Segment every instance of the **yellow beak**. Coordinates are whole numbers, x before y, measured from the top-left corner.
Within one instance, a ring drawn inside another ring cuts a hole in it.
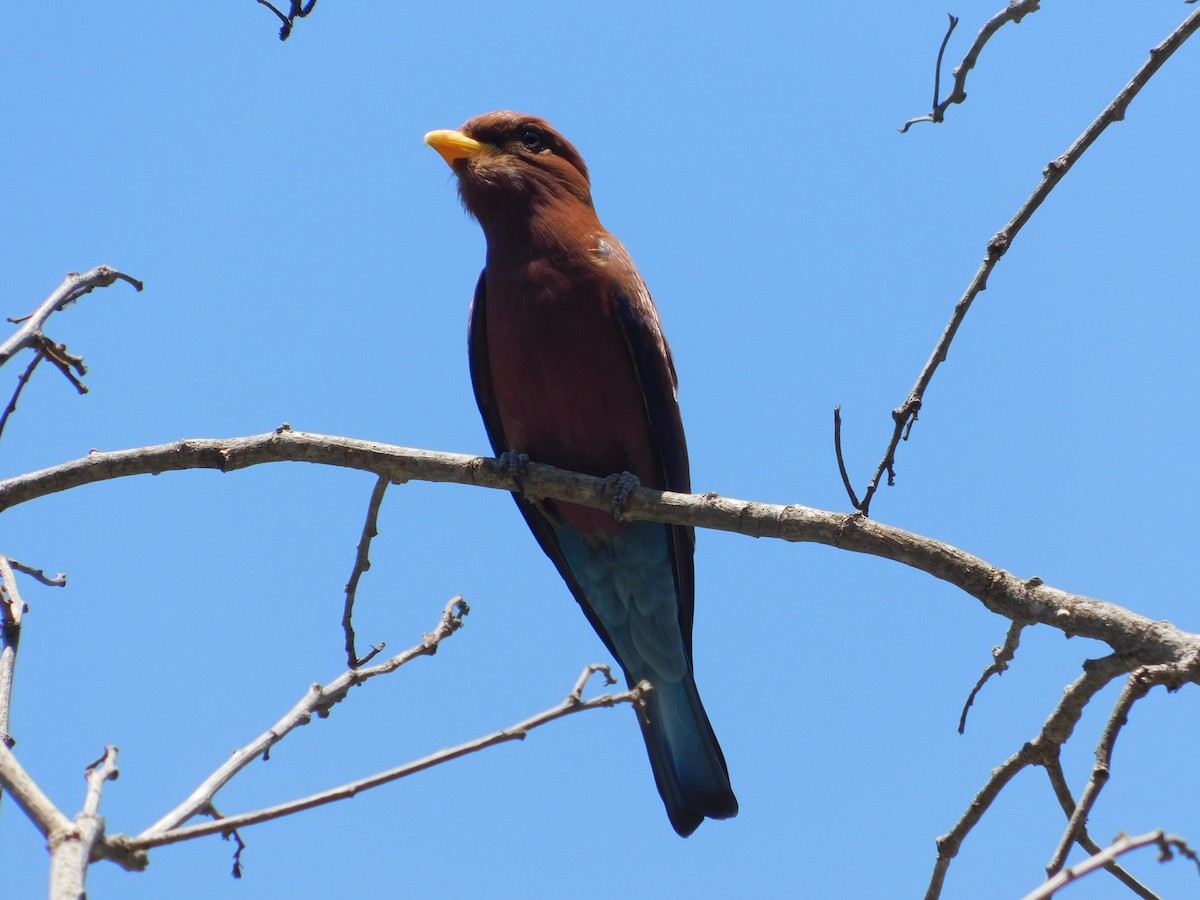
[[[424,143],[435,149],[453,169],[456,162],[475,158],[487,150],[488,146],[467,136],[461,132],[453,130],[435,130],[425,134]]]

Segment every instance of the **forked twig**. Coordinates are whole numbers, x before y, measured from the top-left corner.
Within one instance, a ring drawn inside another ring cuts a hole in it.
[[[379,675],[388,674],[411,660],[436,653],[441,641],[455,633],[463,624],[463,617],[469,613],[469,608],[461,596],[456,596],[448,602],[434,631],[425,635],[421,643],[374,667],[348,670],[326,685],[314,684],[299,701],[270,728],[232,754],[230,758],[201,783],[185,800],[146,829],[134,841],[146,841],[177,828],[191,818],[209,808],[217,792],[237,774],[257,758],[265,756],[275,744],[296,728],[311,722],[313,716],[326,717],[333,705],[345,698],[351,688]]]
[[[1114,679],[1134,668],[1134,664],[1119,654],[1114,654],[1084,663],[1084,672],[1069,686],[1035,738],[1025,745],[996,768],[951,830],[936,840],[938,853],[926,895],[926,900],[938,900],[950,865],[968,835],[979,822],[1003,789],[1021,770],[1030,765],[1042,765],[1048,760],[1057,758],[1060,747],[1069,739],[1085,708],[1095,695]]]
[[[953,70],[954,86],[950,94],[943,100],[938,100],[943,55],[949,38],[958,22],[957,18],[950,14],[950,24],[939,50],[935,72],[935,84],[933,105],[929,113],[909,119],[898,131],[905,134],[913,124],[925,122],[942,123],[946,111],[950,105],[964,102],[967,96],[965,86],[967,74],[973,69],[984,46],[1000,28],[1009,21],[1019,23],[1024,16],[1038,9],[1040,0],[1010,0],[1003,9],[988,20],[978,34],[961,63]]]
[[[566,716],[593,709],[626,703],[639,704],[652,688],[646,681],[633,688],[619,694],[604,694],[588,700],[580,700],[573,691],[559,704],[506,728],[362,779],[283,804],[239,815],[227,816],[221,820],[152,833],[146,832],[136,837],[115,836],[109,840],[122,852],[140,851],[212,834],[223,833],[340,800],[352,798],[359,793],[490,747],[515,740],[523,740],[530,731]]]
[[[1113,752],[1116,740],[1127,721],[1133,705],[1147,694],[1152,687],[1172,681],[1178,672],[1176,666],[1165,665],[1139,668],[1130,675],[1115,704],[1096,747],[1092,774],[1046,869],[1048,876],[1056,875],[1065,864],[1068,853],[1082,830],[1103,788],[1110,777]]]
[[[879,465],[865,492],[859,509],[865,516],[885,472],[891,485],[894,476],[895,454],[901,440],[905,438],[921,407],[925,392],[939,366],[946,360],[951,343],[976,297],[986,289],[988,277],[1017,235],[1054,188],[1085,152],[1112,123],[1122,120],[1127,107],[1154,74],[1200,26],[1200,10],[1196,10],[1163,41],[1151,50],[1147,60],[1110,103],[1065,152],[1045,167],[1042,180],[1006,225],[989,240],[983,260],[972,280],[955,306],[954,313],[905,401],[892,412],[894,423],[893,433]]]

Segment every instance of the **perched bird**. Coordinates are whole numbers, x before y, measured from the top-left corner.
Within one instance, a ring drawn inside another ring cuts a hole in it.
[[[464,208],[480,223],[487,241],[486,263],[475,290],[469,325],[469,358],[474,391],[494,452],[526,454],[531,460],[598,476],[631,472],[645,487],[690,492],[689,465],[672,360],[651,296],[624,246],[601,226],[592,203],[588,170],[578,151],[543,119],[504,110],[472,118],[457,131],[432,131],[424,138],[454,170]],[[606,512],[549,500],[532,501],[513,495],[530,528],[632,685],[647,679],[653,687],[642,729],[657,786],[675,831],[686,837],[706,818],[729,818],[738,813],[724,758],[699,697],[693,675],[692,647],[694,534],[691,528],[646,522],[622,523]]]

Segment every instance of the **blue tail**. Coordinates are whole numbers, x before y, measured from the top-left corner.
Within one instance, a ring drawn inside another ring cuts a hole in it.
[[[731,787],[724,757],[699,697],[694,679],[690,674],[674,683],[647,677],[655,687],[648,700],[648,716],[642,719],[642,731],[657,787],[675,831],[685,837],[694,832],[706,817],[720,819],[732,818],[738,811],[738,804]]]
[[[638,522],[589,536],[564,523],[555,529],[555,541],[548,550],[591,623],[620,664],[631,687],[644,679],[653,686],[644,715],[638,714],[654,777],[674,829],[682,836],[691,835],[706,817],[724,819],[737,815],[738,806],[729,781],[725,760],[698,694],[692,672],[690,629],[692,591],[679,588],[668,527],[653,523]]]

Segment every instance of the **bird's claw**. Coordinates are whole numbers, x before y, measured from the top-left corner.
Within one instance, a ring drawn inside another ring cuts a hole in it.
[[[509,450],[501,453],[498,459],[506,473],[513,481],[519,491],[524,494],[523,476],[530,460],[529,455],[520,451]]]
[[[640,486],[640,481],[637,476],[626,471],[621,473],[608,476],[605,480],[605,493],[612,492],[611,501],[611,512],[614,519],[618,521],[623,521],[627,501],[633,489]]]

